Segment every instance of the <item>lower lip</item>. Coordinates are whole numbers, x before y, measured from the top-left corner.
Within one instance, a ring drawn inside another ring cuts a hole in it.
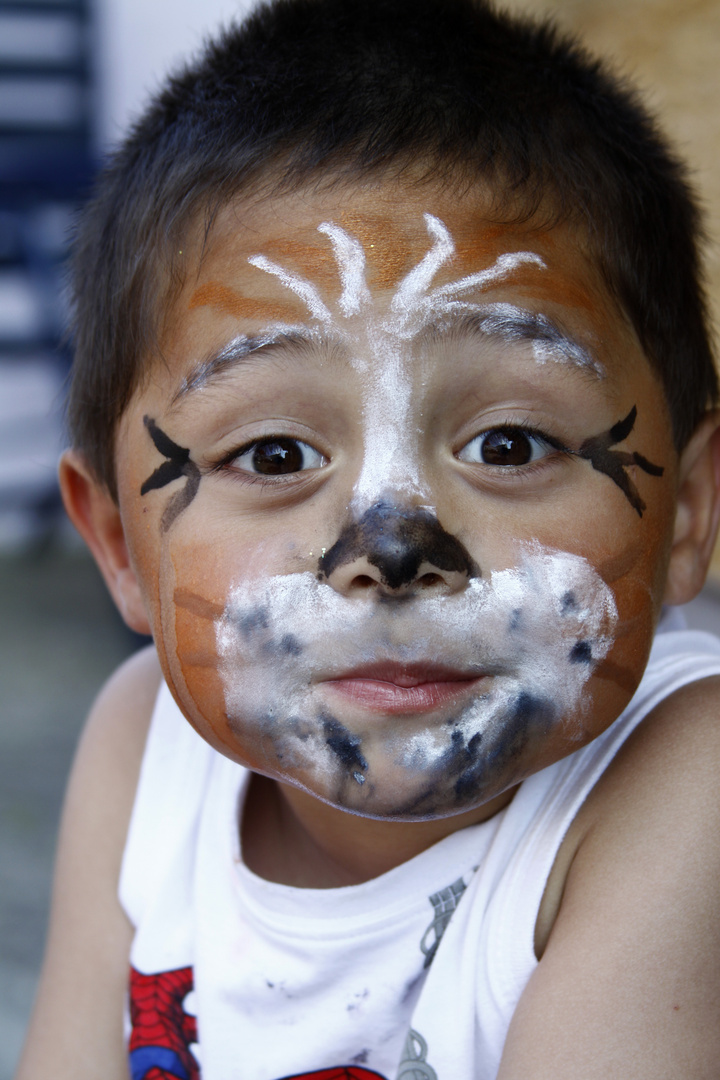
[[[418,713],[430,711],[448,704],[460,696],[477,687],[481,679],[430,681],[407,687],[390,682],[367,678],[349,678],[329,681],[322,684],[331,688],[361,706],[382,713]]]

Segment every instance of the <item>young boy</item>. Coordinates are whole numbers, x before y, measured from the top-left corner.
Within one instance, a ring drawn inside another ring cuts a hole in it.
[[[156,648],[131,660],[100,694],[79,751],[64,814],[47,960],[20,1078],[111,1078],[133,1079],[278,1080],[282,1077],[501,1080],[708,1079],[720,1075],[720,815],[718,806],[720,643],[678,627],[662,605],[687,602],[702,586],[717,529],[720,435],[696,257],[697,217],[682,171],[631,94],[553,30],[514,21],[473,0],[277,0],[214,44],[156,100],[110,165],[80,226],[75,262],[77,364],[70,411],[74,444],[60,475],[67,509],[94,554],[128,626],[153,635]]]

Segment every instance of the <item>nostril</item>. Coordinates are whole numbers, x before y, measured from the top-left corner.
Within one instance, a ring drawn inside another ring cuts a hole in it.
[[[417,584],[420,588],[431,588],[445,583],[443,578],[437,573],[428,572],[424,574],[418,579]]]
[[[368,575],[356,575],[353,581],[353,585],[360,589],[367,589],[377,586],[378,582]]]

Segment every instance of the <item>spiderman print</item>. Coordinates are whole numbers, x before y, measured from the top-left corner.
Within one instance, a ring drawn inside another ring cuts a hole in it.
[[[132,1080],[201,1080],[201,1072],[189,1046],[198,1040],[196,1019],[184,1011],[183,1000],[193,989],[193,968],[187,967],[145,976],[131,967],[130,978],[130,1012],[132,1031],[129,1043],[129,1060]],[[283,1078],[281,1080],[386,1080],[381,1074],[363,1067],[351,1065],[326,1068]]]
[[[132,1080],[200,1080],[200,1072],[196,1061],[190,1050],[190,1044],[197,1042],[197,1026],[195,1018],[184,1012],[183,1001],[193,988],[193,968],[187,967],[149,975],[142,974],[130,967],[130,1013],[132,1029],[129,1045],[130,1069]]]

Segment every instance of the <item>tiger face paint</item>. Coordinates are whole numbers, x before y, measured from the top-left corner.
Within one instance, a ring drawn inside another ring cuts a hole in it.
[[[571,232],[489,223],[482,200],[386,187],[289,197],[224,210],[166,322],[163,359],[122,420],[119,491],[128,539],[144,588],[166,678],[189,721],[220,751],[333,807],[372,817],[413,821],[476,814],[503,791],[600,733],[619,714],[640,679],[658,613],[671,531],[675,459],[662,391],[629,327]]]

